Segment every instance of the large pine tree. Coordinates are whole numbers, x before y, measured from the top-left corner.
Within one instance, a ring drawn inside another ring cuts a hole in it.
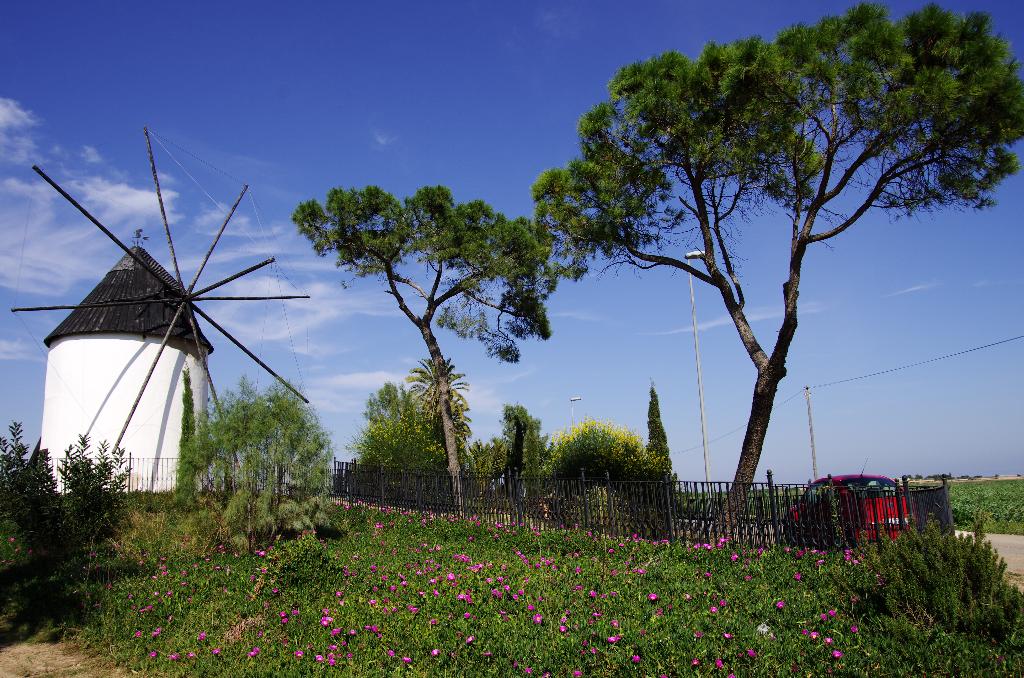
[[[648,413],[648,440],[647,449],[653,455],[669,457],[669,451],[666,433],[661,420],[659,399],[652,381],[650,389],[650,395]]]

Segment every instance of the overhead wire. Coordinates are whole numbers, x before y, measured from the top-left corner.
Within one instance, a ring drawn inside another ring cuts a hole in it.
[[[833,386],[883,375],[956,357],[989,348],[1024,339],[1024,334],[1012,337],[946,354],[929,359],[906,364],[857,376],[809,386],[811,390]],[[746,422],[737,427],[708,441],[709,444],[723,439],[730,436],[747,427]],[[791,401],[802,393],[804,389],[799,389],[774,406],[779,408]],[[702,447],[702,443],[678,451],[682,453],[693,451]]]

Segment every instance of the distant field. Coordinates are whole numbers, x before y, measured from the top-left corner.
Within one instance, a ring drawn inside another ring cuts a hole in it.
[[[1024,480],[953,481],[950,486],[950,497],[954,521],[958,529],[970,529],[973,525],[975,516],[980,510],[990,515],[985,524],[986,531],[990,533],[1015,534],[1024,534]]]

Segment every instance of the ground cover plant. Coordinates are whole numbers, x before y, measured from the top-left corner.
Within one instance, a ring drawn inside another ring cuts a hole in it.
[[[985,520],[984,525],[986,532],[994,534],[1024,534],[1024,480],[987,480],[985,481],[955,482],[950,483],[950,501],[955,525],[959,529],[970,529],[979,513],[983,513]]]
[[[878,596],[878,575],[856,551],[824,553],[791,549],[744,549],[725,541],[710,544],[652,543],[637,539],[606,539],[580,531],[533,532],[516,528],[347,505],[334,506],[330,533],[287,541],[247,554],[205,541],[163,497],[142,496],[114,547],[95,553],[74,580],[81,604],[76,614],[79,638],[133,669],[160,675],[315,675],[342,670],[357,676],[399,675],[675,676],[682,675],[902,675],[913,674],[1019,675],[1024,668],[1024,636],[1019,623],[1003,638],[961,632],[932,620],[893,614]],[[24,565],[27,553],[5,537],[0,548],[0,573]]]

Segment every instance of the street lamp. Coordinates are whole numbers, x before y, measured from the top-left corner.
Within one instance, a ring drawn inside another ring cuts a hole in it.
[[[706,482],[710,482],[710,460],[705,411],[702,378],[702,374],[699,347],[698,330],[696,316],[694,290],[692,273],[688,273],[691,304],[691,312],[695,352],[700,411]],[[686,260],[703,259],[705,252],[696,250],[685,254]]]
[[[569,398],[570,404],[571,424],[573,428],[575,424],[574,417],[574,406],[575,402],[583,400],[581,396],[574,396]]]

